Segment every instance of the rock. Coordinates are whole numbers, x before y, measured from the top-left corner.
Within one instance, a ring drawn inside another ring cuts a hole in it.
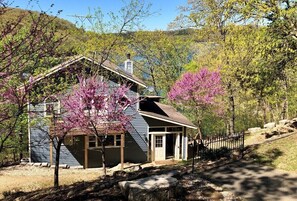
[[[275,122],[269,122],[271,123],[264,124],[264,128],[269,129],[274,128],[276,126]]]
[[[22,162],[25,163],[29,163],[30,162],[29,158],[22,158],[21,160],[21,164]]]
[[[69,165],[65,164],[61,164],[60,163],[59,168],[65,169],[69,169],[71,167]],[[55,165],[51,165],[50,168],[55,168]]]
[[[297,128],[297,118],[292,119],[289,123],[288,121],[288,125],[287,123],[286,125],[292,128]]]
[[[120,170],[118,171],[113,172],[113,176],[116,177],[125,177],[129,174],[127,172]]]
[[[170,199],[175,197],[178,191],[178,181],[177,179],[172,177],[172,174],[164,174],[162,175],[156,175],[132,181],[125,181],[119,182],[119,186],[122,192],[129,201],[161,201],[170,200]]]
[[[290,127],[281,127],[277,129],[278,133],[281,134],[289,133],[294,131],[294,129]]]
[[[51,165],[48,163],[41,163],[41,167],[49,167]]]
[[[289,124],[291,121],[287,119],[283,119],[285,120],[280,120],[279,123],[279,125],[283,126],[284,125]]]
[[[250,133],[254,133],[259,131],[262,129],[259,127],[255,127],[253,128],[249,128],[248,131]]]

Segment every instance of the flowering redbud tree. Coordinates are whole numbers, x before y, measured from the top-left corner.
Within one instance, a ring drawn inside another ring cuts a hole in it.
[[[49,58],[55,57],[58,54],[57,49],[63,41],[62,37],[57,37],[57,34],[53,25],[55,19],[54,17],[50,17],[44,13],[38,14],[28,11],[19,13],[15,20],[7,20],[10,13],[14,8],[9,8],[11,0],[0,0],[0,95],[0,154],[2,154],[10,148],[17,150],[22,146],[17,139],[27,132],[22,128],[26,118],[27,106],[29,94],[32,88],[32,83],[30,79],[30,74],[34,74],[35,71],[42,66],[49,66],[51,60]],[[30,22],[26,23],[26,19],[30,19]],[[22,157],[22,153],[20,153],[20,158]]]
[[[74,128],[78,128],[87,134],[93,134],[100,140],[101,144],[100,150],[102,154],[102,166],[106,175],[105,152],[105,141],[109,131],[115,131],[124,132],[128,127],[130,121],[133,117],[133,115],[129,115],[124,112],[126,108],[136,103],[136,97],[128,97],[128,94],[130,87],[126,85],[122,85],[117,87],[112,87],[107,83],[103,81],[99,81],[100,79],[96,77],[92,77],[87,79],[81,77],[79,84],[73,88],[72,92],[61,100],[61,104],[64,111],[61,118],[65,125],[61,125],[63,130],[68,131]]]
[[[224,94],[224,90],[222,86],[220,72],[216,71],[211,72],[206,68],[204,68],[194,73],[190,72],[186,72],[173,86],[168,94],[168,98],[172,101],[178,104],[183,106],[190,111],[194,112],[196,124],[198,128],[198,134],[200,138],[202,138],[201,127],[202,116],[205,111],[211,108],[214,108],[219,105],[217,97]]]

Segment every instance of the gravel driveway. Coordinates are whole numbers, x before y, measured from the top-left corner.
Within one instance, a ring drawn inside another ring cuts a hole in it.
[[[286,201],[297,200],[297,174],[291,173],[286,172],[278,170],[265,166],[260,165],[247,161],[239,161],[223,166],[214,168],[205,172],[201,173],[202,177],[207,179],[217,185],[222,187],[226,190],[228,190],[245,199],[245,200],[258,201]]]

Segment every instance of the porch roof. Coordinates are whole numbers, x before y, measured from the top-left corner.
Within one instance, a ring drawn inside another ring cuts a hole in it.
[[[157,102],[151,101],[146,101],[140,109],[142,109],[138,112],[143,116],[167,122],[194,129],[198,128],[189,120],[183,115],[174,108],[174,107]]]
[[[90,131],[84,130],[79,128],[74,128],[67,132],[67,136],[88,136],[95,135]],[[60,130],[58,125],[60,122],[57,125],[56,129],[55,130],[55,126],[51,125],[50,128],[50,135],[63,135],[63,132]],[[124,133],[126,132],[123,130],[119,130],[109,129],[107,133],[107,135],[112,135]],[[96,128],[99,133],[105,133],[105,131],[104,127],[98,127]]]

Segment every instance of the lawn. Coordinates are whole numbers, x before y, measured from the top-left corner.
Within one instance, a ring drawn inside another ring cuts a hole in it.
[[[297,133],[296,133],[292,135],[281,139],[279,139],[261,144],[258,145],[256,149],[252,157],[253,157],[255,161],[268,165],[272,166],[278,169],[289,171],[291,171],[297,173]]]
[[[49,187],[53,186],[53,181],[54,169],[50,168],[30,166],[24,166],[16,165],[18,166],[13,166],[0,169],[0,199],[3,198],[3,193],[11,191],[11,192],[22,191],[26,192]],[[80,181],[88,181],[96,179],[102,174],[102,170],[97,168],[92,169],[60,169],[60,184],[62,185],[67,184],[71,184]]]

